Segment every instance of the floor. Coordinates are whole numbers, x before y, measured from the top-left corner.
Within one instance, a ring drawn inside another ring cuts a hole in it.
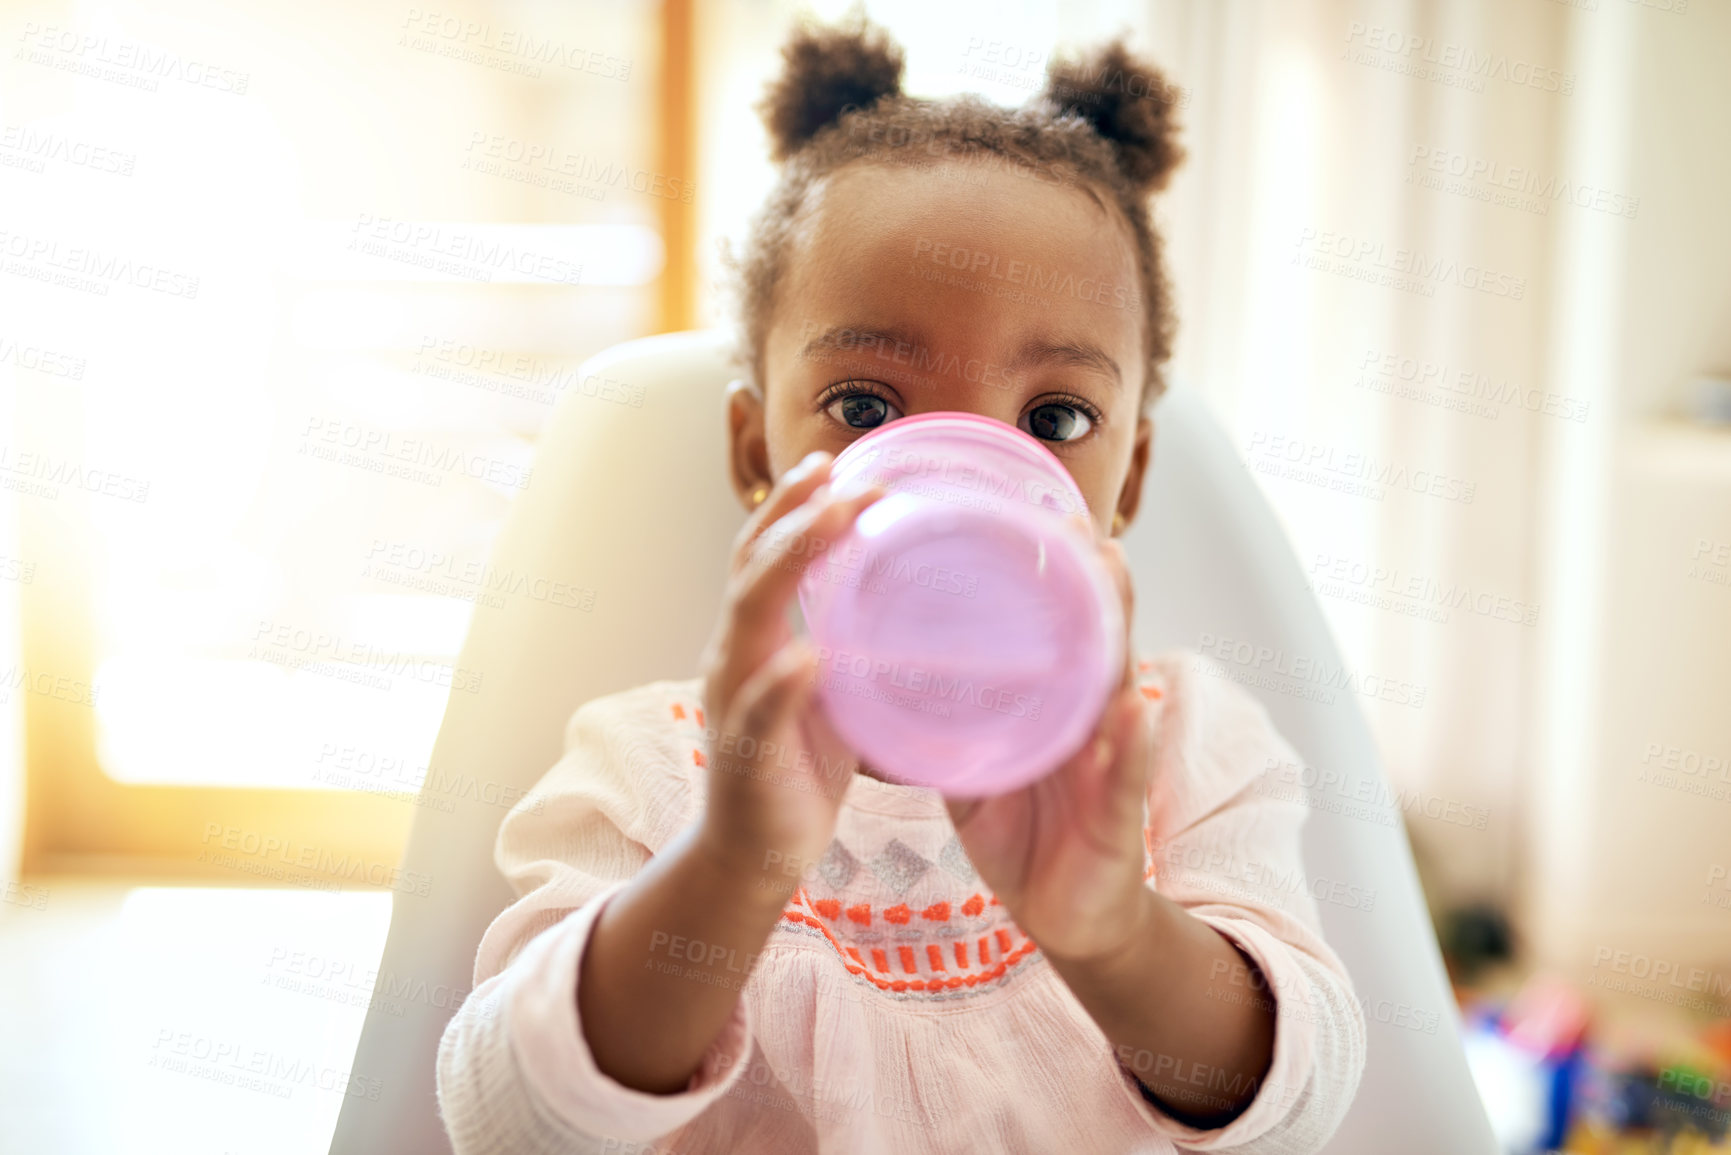
[[[153,886],[85,879],[31,879],[28,903],[0,902],[0,1151],[12,1155],[309,1155],[326,1152],[345,1094],[365,1093],[365,1081],[348,1071],[388,927],[389,893]]]
[[[0,1079],[0,1155],[325,1155],[346,1094],[365,1094],[372,1079],[349,1070],[388,929],[390,892],[195,887],[74,878],[37,878],[0,894]],[[1508,1099],[1516,1080],[1476,1051],[1475,1076],[1506,1133],[1519,1102]]]

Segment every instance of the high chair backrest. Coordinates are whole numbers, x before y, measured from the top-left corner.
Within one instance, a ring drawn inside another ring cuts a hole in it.
[[[732,540],[745,516],[727,481],[723,389],[730,377],[727,332],[702,330],[631,341],[594,356],[556,406],[541,437],[530,483],[516,496],[489,562],[493,576],[510,575],[503,604],[478,604],[458,665],[481,675],[478,691],[451,693],[428,779],[470,776],[477,789],[458,791],[454,809],[418,805],[403,866],[432,879],[427,896],[397,893],[380,974],[466,991],[482,930],[514,897],[493,863],[493,844],[507,807],[559,760],[566,721],[588,699],[658,679],[692,677],[719,610]],[[1337,651],[1313,593],[1269,505],[1199,396],[1174,387],[1155,409],[1156,443],[1141,512],[1124,539],[1136,585],[1135,641],[1140,652],[1206,648],[1260,700],[1306,764],[1293,783],[1319,799],[1306,826],[1304,852],[1312,890],[1343,885],[1375,894],[1374,904],[1320,901],[1324,934],[1348,967],[1366,1011],[1370,1057],[1356,1101],[1327,1151],[1339,1155],[1489,1155],[1497,1149],[1465,1060],[1453,1003],[1403,827],[1394,811],[1354,689],[1319,689],[1294,669],[1339,669]],[[351,1069],[383,1084],[379,1100],[345,1099],[331,1150],[334,1155],[423,1155],[450,1150],[434,1108],[434,1063],[438,1041],[456,1003],[407,1003],[399,1016],[370,1012]]]

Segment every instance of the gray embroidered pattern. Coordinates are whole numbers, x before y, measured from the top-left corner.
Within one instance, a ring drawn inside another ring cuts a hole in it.
[[[929,869],[932,864],[899,840],[892,839],[879,854],[866,864],[886,886],[898,895],[902,894]]]
[[[977,879],[977,873],[972,866],[957,836],[953,835],[939,852],[938,861],[947,871],[964,883],[969,883]]]
[[[838,841],[833,839],[825,853],[816,865],[817,870],[829,885],[838,891],[845,888],[858,871],[858,860]]]

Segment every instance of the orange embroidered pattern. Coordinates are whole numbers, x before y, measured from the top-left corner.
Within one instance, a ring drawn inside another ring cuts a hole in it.
[[[970,942],[958,939],[949,943],[956,971],[974,973],[952,973],[941,943],[924,943],[925,969],[922,973],[915,945],[895,945],[893,961],[885,947],[868,948],[872,959],[869,966],[856,947],[842,943],[824,922],[837,922],[841,904],[836,899],[811,900],[802,886],[796,891],[793,904],[782,913],[784,922],[812,927],[831,945],[849,973],[863,978],[884,990],[937,992],[975,987],[1002,978],[1010,969],[1038,948],[1024,936],[1019,943],[1008,928],[999,927],[977,938],[977,951],[970,960]],[[913,913],[905,904],[880,911],[886,922],[906,924]],[[845,917],[866,926],[872,921],[869,903],[846,908]],[[921,917],[943,922],[949,919],[949,903],[934,903],[921,913]],[[988,905],[1001,905],[995,897],[989,903],[977,893],[962,907],[977,915]]]

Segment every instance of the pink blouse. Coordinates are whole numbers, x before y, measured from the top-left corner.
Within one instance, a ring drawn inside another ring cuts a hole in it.
[[[564,754],[532,793],[540,808],[519,805],[502,822],[495,861],[521,896],[488,927],[478,948],[472,992],[444,1031],[436,1064],[439,1109],[458,1155],[733,1152],[1125,1152],[1228,1151],[1259,1155],[1316,1152],[1334,1132],[1352,1100],[1366,1059],[1364,1018],[1343,965],[1323,940],[1299,851],[1306,804],[1272,785],[1277,769],[1299,761],[1262,709],[1212,660],[1179,651],[1138,663],[1139,682],[1157,717],[1145,832],[1147,883],[1232,940],[1263,972],[1243,998],[1275,997],[1278,1012],[1272,1064],[1247,1109],[1226,1126],[1205,1132],[1179,1123],[1147,1098],[1130,1070],[1153,1068],[1197,1087],[1197,1103],[1241,1094],[1247,1083],[1214,1070],[1118,1052],[972,869],[937,791],[853,777],[828,851],[800,886],[760,955],[737,964],[744,987],[734,1014],[683,1092],[659,1096],[624,1087],[599,1071],[583,1037],[576,994],[580,958],[602,906],[700,812],[706,785],[700,679],[657,682],[585,703],[568,723]]]

